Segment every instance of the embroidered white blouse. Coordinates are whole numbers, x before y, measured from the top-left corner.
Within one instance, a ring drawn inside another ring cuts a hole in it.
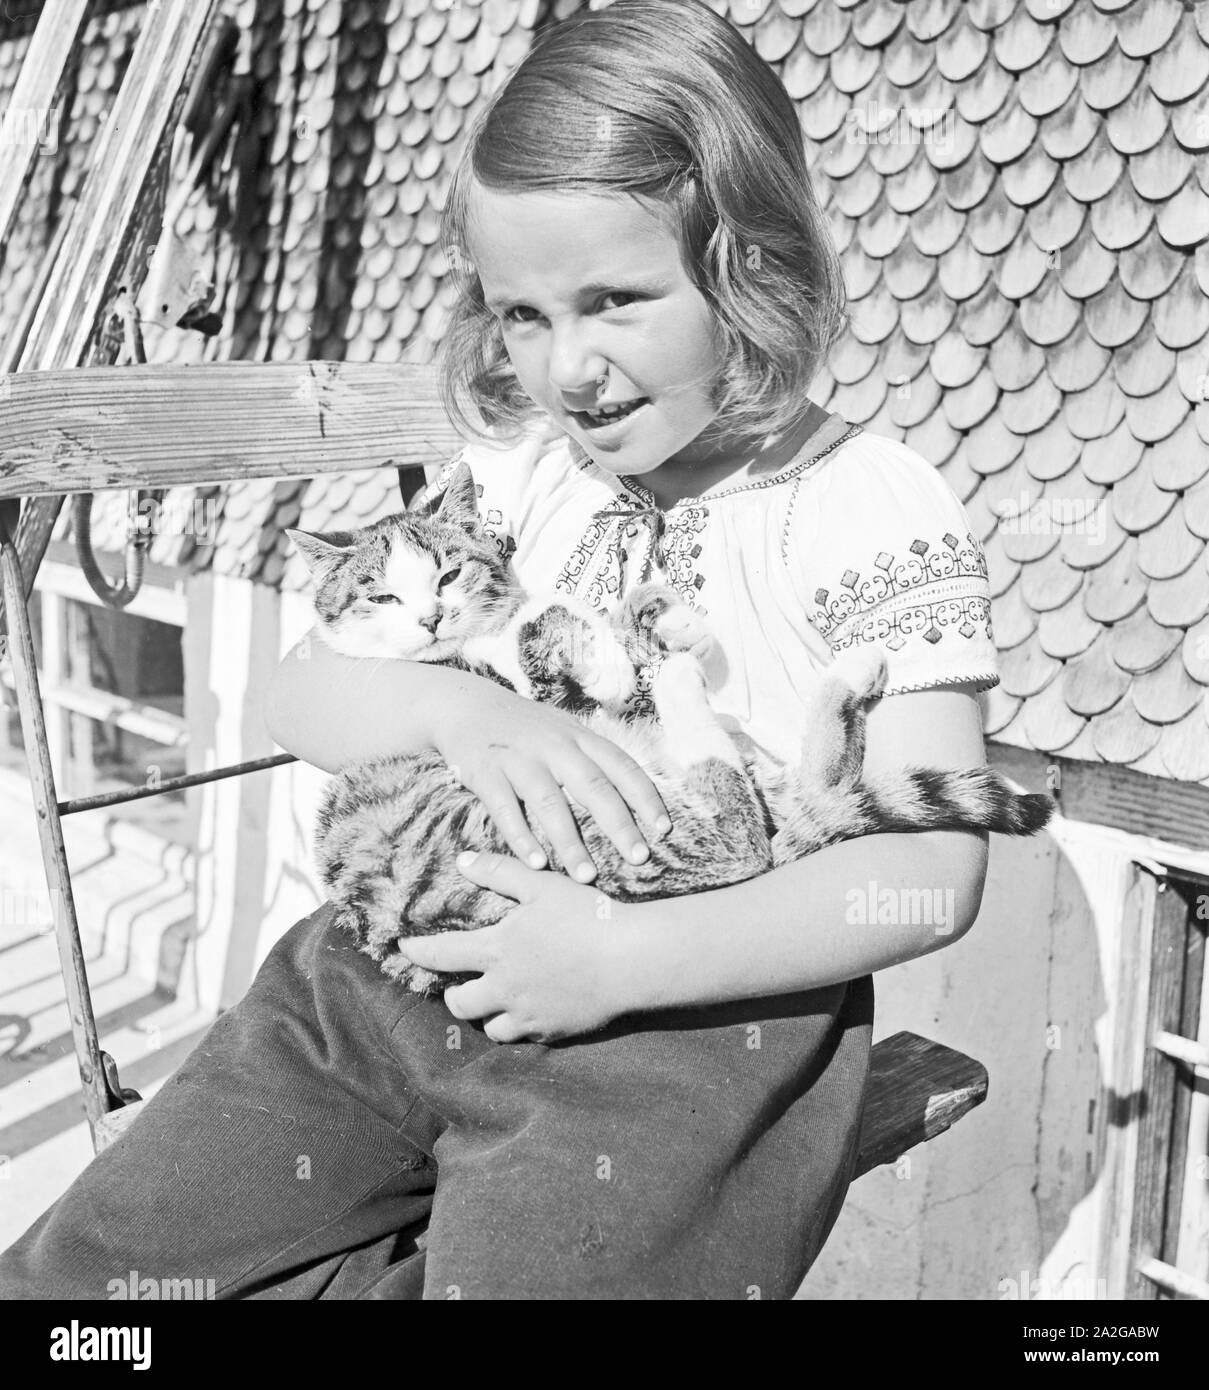
[[[985,556],[959,501],[933,466],[903,443],[872,435],[820,411],[822,423],[795,458],[774,474],[736,478],[661,511],[638,479],[618,477],[599,467],[565,434],[534,433],[505,447],[474,443],[443,468],[429,493],[440,494],[458,460],[470,466],[480,498],[480,516],[529,591],[561,590],[608,611],[637,584],[652,577],[668,583],[707,618],[726,656],[726,678],[710,699],[725,723],[782,759],[794,758],[803,730],[803,690],[834,654],[861,643],[879,643],[889,655],[888,695],[960,682],[985,690],[999,681],[990,621],[990,597]],[[651,671],[645,671],[635,707],[648,708]]]

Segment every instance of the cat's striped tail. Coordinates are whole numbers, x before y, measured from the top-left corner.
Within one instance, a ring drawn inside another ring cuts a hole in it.
[[[828,787],[799,798],[773,838],[773,855],[776,865],[795,860],[836,842],[882,832],[920,832],[939,829],[983,830],[1018,836],[1033,834],[1049,822],[1055,805],[1047,795],[1016,793],[996,771],[985,767],[958,772],[917,768],[870,778],[851,786]]]
[[[1049,822],[1055,809],[1052,798],[1041,794],[1024,794],[1014,791],[998,772],[986,767],[957,771],[913,768],[891,777],[873,778],[861,783],[856,790],[863,811],[878,828],[890,831],[919,831],[931,829],[977,829],[1018,836],[1034,834]]]

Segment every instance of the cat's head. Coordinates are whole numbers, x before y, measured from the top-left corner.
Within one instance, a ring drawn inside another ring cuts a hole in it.
[[[496,629],[515,607],[520,588],[509,564],[501,556],[494,540],[482,530],[471,471],[464,463],[456,470],[438,507],[430,513],[403,512],[353,532],[320,534],[287,530],[308,566],[316,587],[315,607],[329,646],[344,655],[442,661],[456,654],[467,638]]]

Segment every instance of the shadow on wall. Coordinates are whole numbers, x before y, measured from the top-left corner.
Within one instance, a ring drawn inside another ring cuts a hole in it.
[[[798,1295],[811,1300],[860,1298],[994,1300],[1082,1286],[1093,1296],[1096,1218],[1091,1196],[1102,1169],[1106,1128],[1121,1123],[1140,1101],[1106,1091],[1105,1025],[1113,985],[1104,964],[1112,961],[1126,877],[1119,847],[1061,845],[1062,823],[1052,833],[1023,842],[994,837],[983,905],[976,925],[961,942],[879,976],[875,1037],[908,1028],[981,1059],[991,1076],[988,1099],[952,1131],[857,1182],[827,1245]]]

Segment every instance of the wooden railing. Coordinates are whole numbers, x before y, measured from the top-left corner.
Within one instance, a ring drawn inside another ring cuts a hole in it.
[[[108,490],[201,485],[266,477],[302,477],[381,466],[412,467],[444,462],[461,442],[441,406],[435,367],[416,365],[355,364],[313,361],[278,364],[235,362],[196,366],[138,365],[20,373],[0,378],[0,500]]]

